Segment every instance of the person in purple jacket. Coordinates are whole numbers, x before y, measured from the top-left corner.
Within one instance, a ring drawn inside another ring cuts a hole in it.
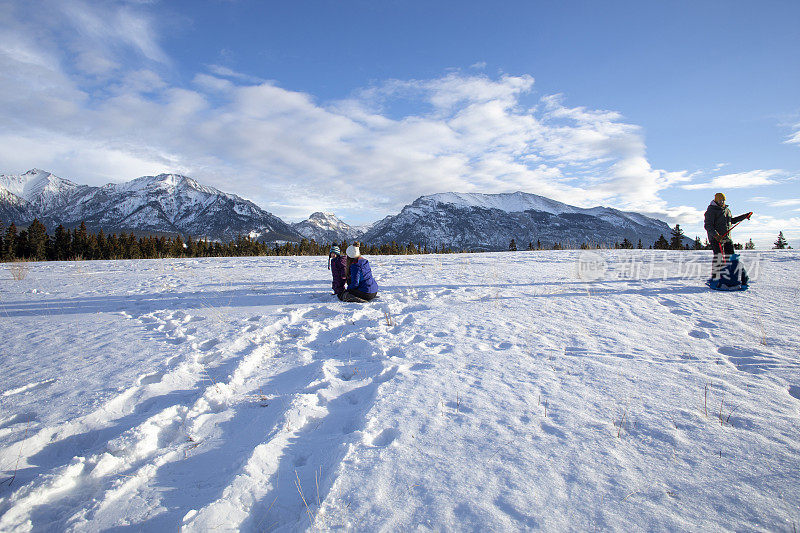
[[[358,246],[352,245],[347,248],[346,252],[348,259],[349,275],[347,284],[348,288],[343,294],[341,300],[349,302],[366,302],[372,300],[377,297],[378,290],[378,286],[372,274],[369,262],[360,255],[360,251]]]
[[[339,246],[332,246],[329,252],[328,270],[331,270],[333,278],[332,281],[332,289],[335,295],[341,300],[343,299],[343,294],[345,291],[345,286],[347,275],[347,260],[341,253]]]

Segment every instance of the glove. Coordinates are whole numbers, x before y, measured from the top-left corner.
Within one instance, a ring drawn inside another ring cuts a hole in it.
[[[753,214],[753,212],[748,212],[746,216],[746,219],[749,220],[750,220],[750,219]]]

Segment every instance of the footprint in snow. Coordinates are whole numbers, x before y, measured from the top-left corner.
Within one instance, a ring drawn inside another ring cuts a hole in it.
[[[390,380],[395,377],[399,370],[399,367],[395,365],[385,370],[378,375],[373,378],[373,382],[378,383],[384,383]]]
[[[200,343],[197,348],[202,351],[208,351],[221,342],[217,339],[210,339]]]
[[[396,440],[400,433],[396,428],[386,428],[378,434],[374,436],[369,439],[371,445],[377,447],[385,447],[390,445]]]
[[[705,332],[697,330],[693,330],[688,333],[688,335],[694,338],[701,339],[707,339],[709,338],[709,334]]]
[[[770,365],[773,365],[779,361],[773,357],[767,356],[754,351],[749,351],[733,347],[722,347],[718,349],[719,353],[727,357],[730,362],[739,370],[754,374],[758,374],[763,372],[768,369]]]
[[[141,376],[137,381],[137,385],[144,386],[160,382],[164,376],[164,372],[158,372],[154,373],[148,374]]]
[[[788,391],[791,396],[796,399],[800,401],[800,386],[796,386],[792,385],[794,386],[789,386]]]
[[[5,420],[0,420],[0,430],[14,425],[21,424],[27,424],[38,420],[37,413],[30,411],[16,414]]]

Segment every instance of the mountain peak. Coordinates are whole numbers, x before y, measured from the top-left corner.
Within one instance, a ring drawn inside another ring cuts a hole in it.
[[[0,175],[0,188],[12,194],[29,202],[40,204],[50,208],[60,204],[73,192],[78,189],[78,185],[56,176],[50,172],[35,168],[20,175]]]
[[[461,193],[455,192],[439,193],[421,197],[411,205],[420,206],[434,204],[446,204],[461,208],[468,208],[473,207],[485,209],[496,209],[509,213],[532,211],[540,211],[552,214],[571,213],[580,209],[551,199],[534,194],[518,191],[511,193],[485,194],[481,193]]]
[[[53,174],[49,172],[38,168],[34,168],[30,170],[29,170],[22,175],[25,176],[30,176],[32,177],[38,175],[51,175]]]
[[[328,212],[315,212],[310,215],[309,220],[326,220],[331,221],[329,220],[341,221],[334,213]]]
[[[326,212],[315,212],[306,220],[292,225],[295,230],[306,238],[315,240],[320,243],[336,243],[357,238],[363,233],[360,229],[354,228],[340,220],[334,213]]]

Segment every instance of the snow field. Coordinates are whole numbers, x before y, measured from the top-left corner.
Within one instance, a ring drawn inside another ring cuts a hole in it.
[[[798,420],[800,416],[800,346],[796,330],[800,254],[762,252],[756,281],[746,293],[711,293],[697,276],[684,276],[677,263],[698,254],[615,251],[602,254],[610,269],[596,281],[576,275],[577,251],[369,258],[382,290],[381,298],[369,305],[343,304],[332,298],[324,258],[253,258],[32,264],[24,281],[3,280],[0,291],[3,353],[0,357],[0,530],[242,530],[247,531],[372,530],[762,529],[791,531],[800,521]],[[632,260],[656,268],[657,275],[641,279],[622,275]]]

